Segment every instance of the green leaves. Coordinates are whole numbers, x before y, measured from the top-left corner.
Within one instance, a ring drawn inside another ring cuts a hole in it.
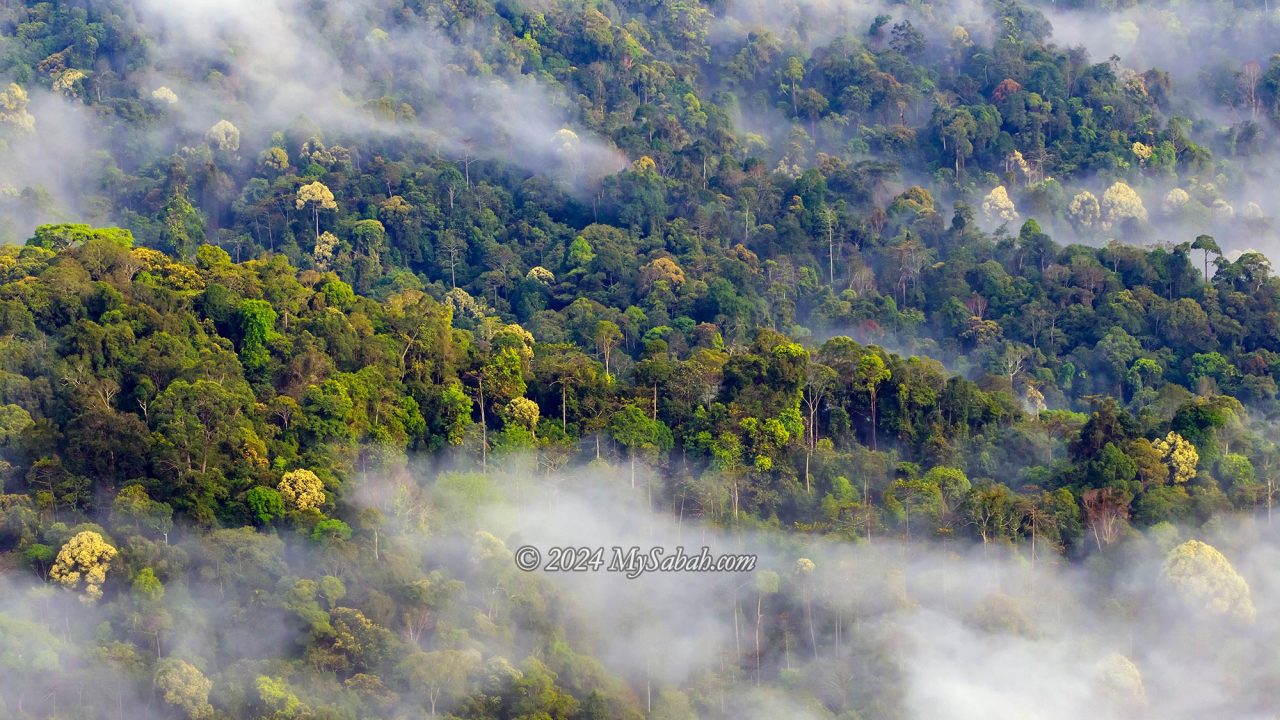
[[[269,303],[262,300],[245,300],[240,304],[239,309],[242,336],[240,354],[241,360],[247,370],[259,370],[265,367],[270,359],[268,344],[275,333],[276,313]]]
[[[99,241],[126,249],[133,248],[134,238],[129,230],[118,228],[106,228],[96,229],[84,224],[39,225],[31,238],[27,240],[26,245],[54,251],[64,250],[93,241]]]
[[[246,502],[260,525],[267,525],[277,518],[283,516],[285,508],[281,493],[273,488],[258,486],[250,489],[246,495]]]

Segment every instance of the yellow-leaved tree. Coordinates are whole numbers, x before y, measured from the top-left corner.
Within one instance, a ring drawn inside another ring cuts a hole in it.
[[[982,207],[985,216],[989,221],[1010,222],[1017,220],[1019,216],[1012,201],[1009,197],[1007,189],[1001,185],[996,187],[985,196]]]
[[[1169,467],[1170,480],[1175,483],[1184,483],[1194,478],[1199,459],[1198,453],[1194,445],[1176,432],[1170,431],[1165,438],[1155,440],[1151,444]]]
[[[317,269],[327,272],[331,267],[339,245],[339,240],[333,233],[326,231],[318,236],[312,253],[313,261]]]
[[[1163,575],[1188,605],[1213,615],[1224,616],[1251,623],[1256,618],[1256,610],[1251,598],[1251,592],[1247,581],[1238,573],[1225,556],[1215,548],[1199,540],[1190,540],[1170,550],[1163,565]]]
[[[178,708],[191,720],[203,720],[213,717],[214,711],[208,699],[213,683],[196,667],[180,659],[170,657],[159,660],[153,681],[156,687],[161,692],[165,702]]]
[[[1163,210],[1168,213],[1175,213],[1183,209],[1190,200],[1190,195],[1184,190],[1180,188],[1174,188],[1167,193],[1162,203]]]
[[[1070,219],[1078,231],[1092,228],[1099,224],[1101,217],[1101,206],[1096,196],[1086,190],[1079,193],[1073,198],[1069,206]]]
[[[683,286],[686,281],[686,276],[682,268],[671,258],[663,256],[652,261],[641,268],[641,275],[642,285],[646,290],[653,287],[656,282],[663,281],[667,283],[670,289],[675,290]]]
[[[1113,653],[1099,663],[1095,677],[1096,686],[1100,694],[1116,709],[1121,711],[1127,716],[1132,716],[1144,710],[1148,704],[1144,683],[1140,670],[1128,657],[1118,653]]]
[[[34,130],[34,117],[28,112],[29,98],[27,92],[20,86],[15,83],[10,83],[6,89],[0,92],[0,125],[7,125],[24,132],[30,132]]]
[[[320,506],[326,500],[321,479],[312,471],[305,469],[298,469],[284,474],[278,486],[278,490],[287,505],[297,510],[303,511]]]
[[[50,577],[63,586],[71,590],[82,589],[84,593],[80,598],[82,602],[91,603],[102,597],[102,587],[111,562],[118,554],[116,548],[107,543],[101,534],[91,531],[83,531],[71,538],[60,550],[50,571]]]
[[[320,236],[319,223],[319,211],[324,210],[333,210],[338,208],[335,197],[330,189],[318,180],[299,188],[296,199],[296,208],[301,211],[308,206],[312,207],[315,230],[315,234],[318,240]]]
[[[1101,208],[1103,212],[1106,224],[1110,226],[1130,219],[1140,222],[1144,222],[1149,218],[1141,198],[1133,188],[1124,182],[1118,181],[1105,191],[1102,200]]]
[[[548,285],[556,281],[554,273],[546,268],[541,266],[535,266],[528,271],[525,278],[544,285]]]
[[[168,86],[161,86],[152,91],[151,96],[155,101],[168,105],[173,105],[179,102],[179,98]]]
[[[517,427],[528,432],[532,435],[536,435],[536,429],[540,416],[540,409],[536,402],[524,397],[516,397],[500,409],[500,414],[505,424]]]
[[[241,137],[239,129],[229,121],[223,119],[214,124],[207,133],[206,137],[212,149],[232,154],[239,150]]]

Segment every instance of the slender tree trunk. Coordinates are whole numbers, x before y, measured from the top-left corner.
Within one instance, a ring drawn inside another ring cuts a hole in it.
[[[646,657],[646,714],[652,714],[652,691],[651,660],[650,658]]]
[[[811,590],[806,589],[805,599],[807,620],[811,638],[811,647],[815,661],[818,659],[818,649],[816,641],[816,632],[812,610],[812,599],[810,595]]]
[[[876,403],[877,393],[873,388],[870,393],[870,398],[871,426],[873,445],[873,450],[878,450],[877,433]]]
[[[1275,480],[1270,478],[1270,474],[1268,474],[1267,481],[1267,527],[1271,528],[1271,512],[1272,498],[1275,498]]]
[[[829,282],[830,286],[834,287],[834,242],[833,229],[829,223],[828,228],[829,264]]]
[[[759,686],[761,681],[761,631],[763,615],[762,611],[763,597],[763,593],[758,594],[756,625],[755,632],[755,655],[756,685]]]
[[[483,381],[481,377],[479,381],[479,400],[482,429],[482,472],[487,473],[487,426],[484,396]]]
[[[869,500],[868,480],[864,471],[863,476],[863,502],[864,522],[867,542],[871,543],[871,518]]]
[[[741,635],[739,615],[740,616],[737,591],[739,589],[735,586],[732,604],[734,619],[734,629],[736,657],[737,659],[736,664],[740,663],[742,655],[741,644]]]
[[[1038,524],[1036,518],[1033,516],[1031,524],[1032,535],[1031,552],[1031,566],[1034,571],[1036,565],[1037,555],[1037,548]]]

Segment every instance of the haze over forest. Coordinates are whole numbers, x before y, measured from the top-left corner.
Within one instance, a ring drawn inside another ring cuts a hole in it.
[[[1280,469],[1280,302],[1277,167],[1280,150],[1280,11],[1267,0],[658,1],[654,0],[6,0],[0,16],[0,717],[28,720],[524,720],[797,718],[803,720],[1275,718],[1280,670],[1280,536],[1273,521]],[[758,556],[750,572],[523,572],[518,549],[566,547],[700,552]]]

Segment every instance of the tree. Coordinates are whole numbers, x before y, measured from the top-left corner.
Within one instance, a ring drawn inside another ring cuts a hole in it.
[[[266,171],[268,178],[275,174],[283,173],[289,169],[290,162],[288,154],[284,149],[277,147],[270,147],[260,153],[258,160],[259,165],[262,170]]]
[[[82,531],[74,536],[61,548],[50,571],[50,578],[70,590],[83,589],[82,602],[91,603],[102,597],[102,588],[112,561],[119,554],[114,547],[107,543],[101,534],[91,531]]]
[[[968,108],[962,107],[951,112],[939,131],[943,144],[943,149],[947,150],[948,142],[954,157],[954,170],[957,183],[962,178],[965,160],[973,155],[974,147],[972,141],[977,131],[977,125],[973,116]]]
[[[255,684],[261,704],[274,713],[271,717],[286,718],[294,718],[308,711],[299,698],[289,688],[286,681],[265,676],[260,676],[256,678]]]
[[[971,484],[966,474],[959,468],[943,466],[935,466],[926,472],[922,477],[922,481],[938,487],[947,513],[954,513],[959,509],[965,500],[971,488]]]
[[[895,24],[891,29],[891,36],[890,47],[910,58],[915,58],[922,54],[926,46],[924,36],[920,31],[916,30],[909,19]]]
[[[1220,257],[1222,256],[1222,251],[1212,236],[1203,234],[1196,237],[1190,247],[1195,250],[1203,250],[1204,277],[1206,286],[1211,283],[1211,278],[1208,271],[1208,257],[1211,252]]]
[[[151,412],[153,427],[162,434],[164,442],[159,449],[175,456],[169,461],[177,470],[206,472],[217,457],[218,451],[231,442],[240,426],[239,420],[247,399],[240,393],[243,389],[230,382],[221,383],[208,380],[189,382],[179,379],[172,382],[154,401]]]
[[[477,403],[480,414],[482,468],[487,468],[488,441],[487,410],[490,405],[500,408],[518,397],[523,397],[527,389],[523,373],[523,360],[518,350],[511,347],[503,347],[493,354],[481,368],[472,374],[476,381]]]
[[[184,660],[170,657],[159,661],[154,677],[155,686],[160,691],[165,702],[178,708],[191,720],[205,720],[213,717],[214,713],[208,698],[213,683],[197,668]]]
[[[28,110],[29,96],[23,88],[15,83],[10,83],[5,90],[0,91],[0,126],[8,126],[24,133],[34,132],[35,126],[34,119]]]
[[[1135,398],[1142,394],[1142,391],[1148,389],[1162,378],[1163,370],[1159,363],[1149,358],[1138,358],[1133,363],[1126,375],[1127,380],[1134,389]]]
[[[1081,502],[1084,509],[1088,525],[1094,536],[1098,548],[1100,551],[1104,543],[1109,545],[1118,539],[1129,516],[1131,497],[1123,490],[1112,487],[1086,489],[1081,496]]]
[[[318,270],[327,271],[331,269],[339,244],[338,238],[332,232],[326,231],[318,234],[311,255],[313,263]]]
[[[1016,506],[1016,498],[1006,485],[998,483],[987,483],[974,488],[967,494],[963,507],[965,516],[985,544],[996,540],[1011,539],[1018,526],[1019,518]]]
[[[573,268],[581,268],[585,269],[595,257],[594,251],[589,241],[582,235],[578,235],[570,244],[567,251],[566,256],[567,263]]]
[[[1127,376],[1130,365],[1142,350],[1140,342],[1120,327],[1114,327],[1095,345],[1095,350],[1105,361],[1116,381],[1117,395],[1121,395],[1123,381]]]
[[[295,205],[297,210],[302,210],[308,206],[312,208],[313,213],[315,236],[318,242],[321,235],[319,228],[319,214],[321,210],[334,210],[338,208],[334,195],[330,189],[318,180],[309,184],[301,186],[297,193]]]
[[[325,502],[323,483],[315,473],[307,469],[299,469],[284,473],[278,487],[280,496],[290,508],[300,511],[304,511],[318,507]]]
[[[873,451],[878,449],[877,436],[877,395],[879,386],[890,379],[892,374],[878,353],[872,351],[865,354],[858,360],[854,372],[853,380],[855,387],[868,394],[869,399],[870,419]]]
[[[631,487],[635,488],[635,466],[636,456],[643,451],[659,452],[669,450],[673,444],[671,432],[663,422],[652,418],[636,405],[628,405],[613,414],[609,422],[608,429],[611,436],[619,443],[628,449],[631,468]]]
[[[378,667],[387,660],[394,646],[394,636],[385,628],[372,621],[360,611],[352,608],[339,607],[330,612],[333,634],[327,640],[334,655],[331,669],[344,673],[365,672]]]
[[[37,697],[44,692],[45,683],[51,678],[56,678],[62,667],[61,656],[69,651],[68,644],[50,632],[41,623],[25,621],[14,617],[9,613],[0,614],[0,670],[11,684],[6,690],[6,702],[11,698],[15,701],[6,703],[6,709],[16,710],[15,717],[33,717],[27,713],[34,709],[23,706],[29,697]]]
[[[466,696],[469,677],[479,664],[478,652],[451,649],[428,652],[412,652],[402,660],[403,673],[415,686],[426,689],[431,714],[434,718],[441,707],[449,707]]]
[[[1145,222],[1148,216],[1140,196],[1127,184],[1121,181],[1117,181],[1104,192],[1101,204],[1101,209],[1105,225],[1109,227],[1127,220],[1133,220],[1139,222]]]
[[[256,486],[248,491],[246,495],[246,502],[260,524],[267,525],[275,518],[283,516],[285,507],[283,498],[280,492],[272,488],[260,486]]]
[[[839,223],[839,216],[834,208],[824,204],[819,210],[819,219],[827,239],[828,257],[829,285],[834,288],[834,261],[836,242],[836,229]]]
[[[1148,703],[1142,676],[1138,668],[1129,658],[1117,653],[1112,653],[1099,664],[1096,676],[1097,685],[1101,695],[1109,701],[1126,716],[1137,716],[1144,712]]]
[[[598,380],[598,366],[573,344],[565,344],[540,343],[536,346],[533,367],[535,377],[541,377],[548,388],[559,388],[559,404],[561,411],[562,431],[568,432],[568,419],[572,388],[574,392],[572,400],[577,401],[580,389],[590,385]]]
[[[1078,231],[1090,230],[1100,223],[1102,216],[1101,206],[1096,196],[1086,190],[1081,192],[1074,196],[1069,206],[1069,212],[1071,221]]]
[[[327,518],[319,521],[312,529],[311,537],[313,541],[323,544],[340,544],[352,538],[353,531],[347,523],[341,520],[332,518]]]
[[[1239,575],[1226,557],[1215,548],[1199,540],[1189,540],[1174,548],[1167,554],[1162,570],[1163,576],[1193,611],[1228,617],[1245,622],[1253,622],[1256,614],[1248,583]]]
[[[1019,216],[1013,203],[1005,187],[1001,185],[996,187],[985,196],[982,205],[983,212],[988,221],[1004,223],[1013,222],[1017,220]]]
[[[944,507],[941,491],[937,485],[920,479],[900,479],[891,484],[885,492],[884,502],[886,506],[900,518],[908,539],[912,537],[913,524],[917,525],[923,530],[933,533],[939,529],[939,523]]]
[[[806,411],[806,427],[807,428],[805,474],[806,492],[811,492],[810,473],[810,466],[812,455],[817,445],[817,413],[825,397],[837,388],[838,378],[836,370],[817,362],[811,361],[805,365],[805,381],[802,398]]]
[[[171,505],[154,501],[142,485],[133,484],[120,489],[112,503],[111,519],[114,527],[120,529],[131,529],[135,531],[149,531],[162,536],[166,541],[173,523],[172,519],[173,511]]]
[[[212,149],[231,155],[237,152],[240,146],[241,135],[239,129],[229,121],[223,119],[214,124],[205,135]]]
[[[1169,480],[1176,484],[1185,483],[1194,478],[1199,460],[1199,455],[1194,445],[1176,432],[1170,431],[1165,438],[1153,441],[1152,445],[1163,458],[1169,469]]]
[[[610,376],[610,360],[612,352],[623,337],[620,329],[615,322],[607,320],[601,320],[596,323],[593,335],[597,348],[603,357],[605,374],[606,378]]]
[[[467,241],[465,237],[456,231],[450,229],[443,231],[440,235],[440,247],[444,250],[449,267],[451,287],[457,289],[457,275],[456,271],[460,255],[464,254],[467,248]]]
[[[274,329],[277,316],[270,304],[263,300],[244,300],[239,307],[242,334],[240,356],[246,369],[257,370],[264,368],[270,360],[268,345],[275,333]]]
[[[134,237],[129,230],[118,228],[94,228],[85,224],[64,224],[40,225],[36,227],[31,238],[26,241],[26,246],[43,248],[57,252],[84,245],[93,241],[101,241],[119,248],[128,249],[134,247]]]
[[[641,274],[642,288],[646,291],[651,290],[656,282],[666,282],[673,291],[686,284],[686,276],[682,268],[672,258],[663,256],[652,261],[641,268]]]
[[[764,614],[763,605],[765,598],[778,593],[781,588],[781,579],[777,572],[766,570],[755,574],[755,587],[757,594],[757,601],[755,631],[755,646],[756,684],[759,685],[761,681],[762,653],[762,630]]]
[[[500,409],[500,415],[504,423],[513,427],[517,427],[533,436],[536,434],[536,430],[540,415],[540,410],[536,402],[524,397],[516,397]]]

